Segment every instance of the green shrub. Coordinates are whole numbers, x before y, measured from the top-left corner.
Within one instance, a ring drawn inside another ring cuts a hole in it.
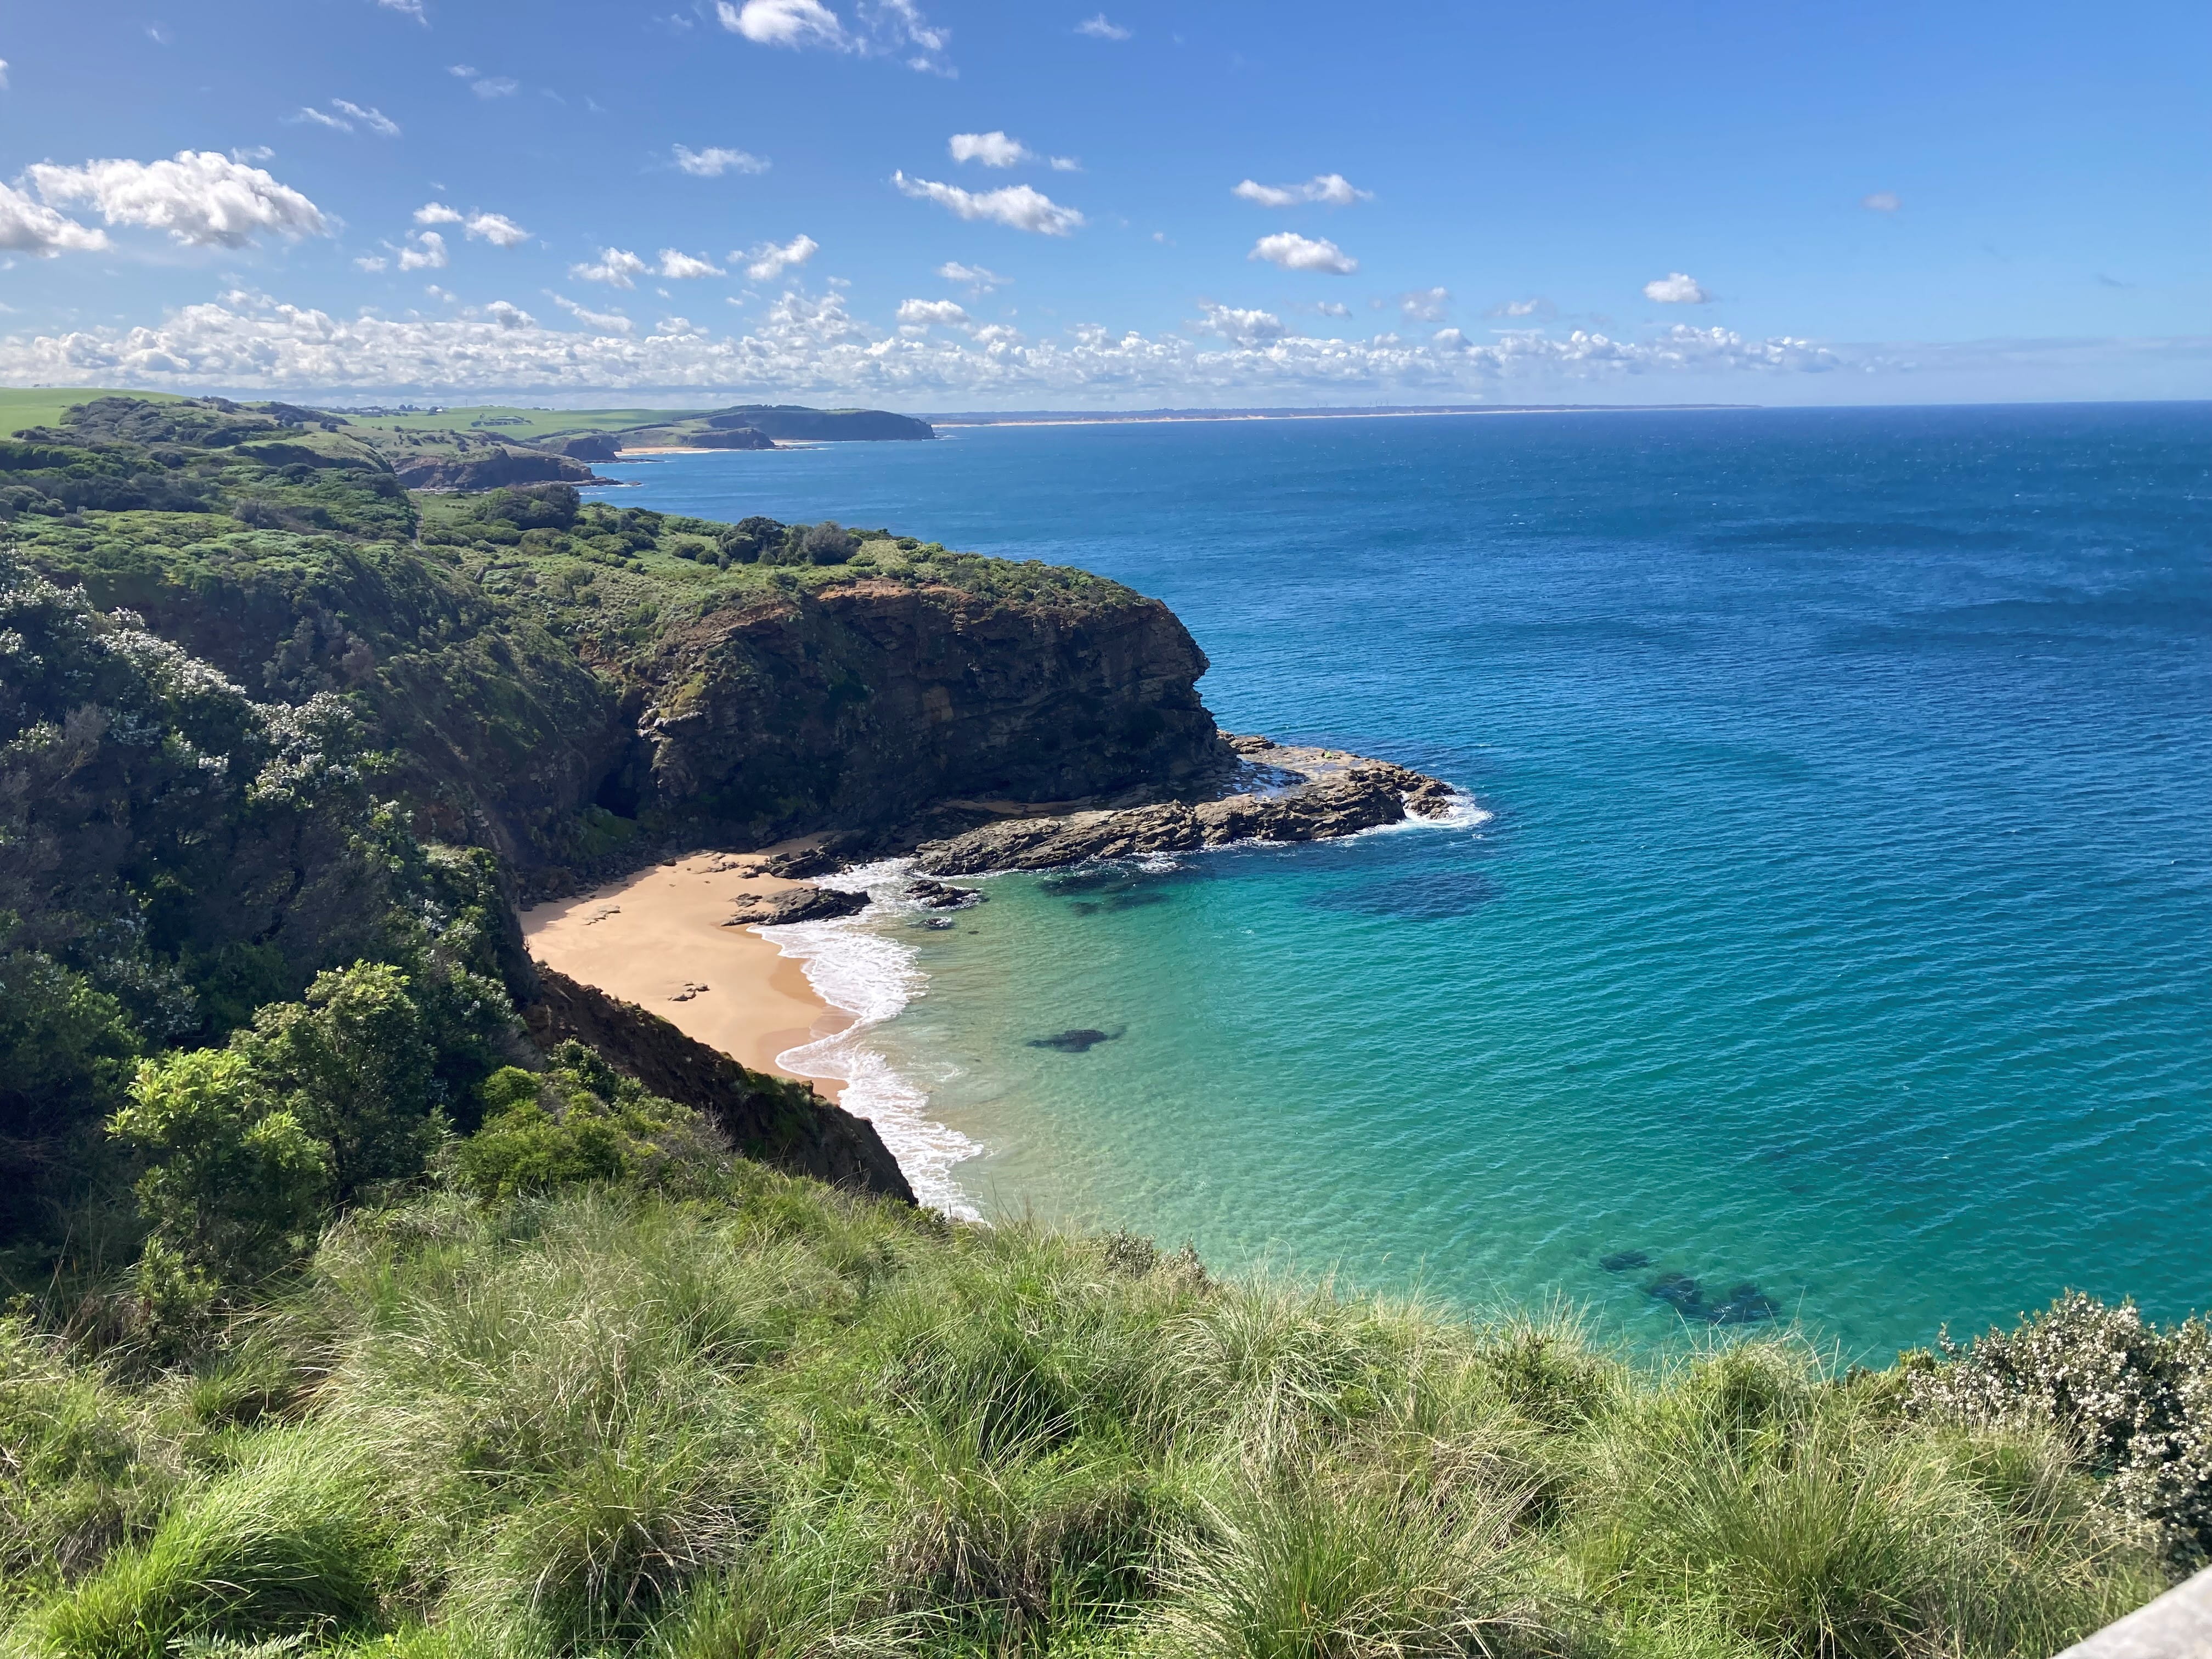
[[[482,1086],[483,1127],[456,1147],[451,1162],[455,1179],[466,1189],[487,1199],[502,1199],[578,1182],[632,1180],[650,1184],[678,1172],[718,1167],[724,1160],[720,1145],[697,1112],[650,1094],[580,1043],[568,1042],[556,1051],[553,1067],[543,1075],[509,1066],[495,1073]]]

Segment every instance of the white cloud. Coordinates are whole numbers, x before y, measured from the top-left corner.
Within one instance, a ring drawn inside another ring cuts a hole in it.
[[[1079,23],[1075,28],[1075,33],[1092,38],[1115,41],[1124,41],[1132,38],[1133,30],[1111,22],[1103,12]]]
[[[595,312],[556,293],[549,295],[558,307],[587,326],[605,333],[629,335],[634,331],[635,323],[623,313]]]
[[[938,203],[964,220],[987,220],[1022,230],[1050,236],[1066,236],[1085,222],[1080,211],[1056,204],[1028,185],[1012,186],[978,194],[945,183],[908,178],[902,172],[893,174],[893,184],[910,198]]]
[[[675,164],[680,171],[696,177],[718,177],[730,171],[754,175],[768,171],[771,163],[742,150],[721,147],[710,147],[696,152],[680,143],[672,146]]]
[[[433,202],[417,209],[412,216],[416,225],[426,226],[450,223],[458,224],[464,222],[465,216],[448,205]]]
[[[813,47],[863,55],[910,55],[904,61],[915,70],[951,74],[942,58],[949,40],[949,32],[929,24],[913,0],[860,0],[858,10],[861,28],[849,28],[839,15],[819,0],[716,0],[715,13],[723,27],[757,44],[797,50]]]
[[[1034,153],[1001,131],[983,133],[957,133],[948,140],[948,150],[952,159],[959,163],[975,160],[989,167],[1006,167],[1036,159]]]
[[[972,297],[991,293],[1000,287],[1008,284],[1012,280],[979,265],[971,265],[957,261],[948,261],[937,268],[936,274],[945,281],[968,286]]]
[[[1486,314],[1492,318],[1521,319],[1531,317],[1547,318],[1556,314],[1556,307],[1548,300],[1540,297],[1532,297],[1524,299],[1503,302],[1490,308]]]
[[[1398,302],[1401,313],[1408,322],[1434,322],[1442,320],[1453,299],[1448,289],[1440,287],[1409,292],[1399,295]]]
[[[774,282],[788,270],[802,266],[818,251],[819,245],[803,233],[787,245],[763,243],[756,246],[749,255],[732,254],[732,258],[749,258],[745,274],[750,281],[763,283]]]
[[[378,273],[388,269],[389,260],[382,256],[363,255],[356,257],[353,262],[356,268],[365,272]]]
[[[0,91],[9,90],[9,64],[7,60],[0,59]]]
[[[146,163],[127,160],[96,160],[75,167],[35,163],[25,173],[47,203],[89,202],[109,223],[164,230],[181,244],[237,248],[250,245],[258,233],[272,232],[292,237],[329,234],[331,227],[322,212],[304,195],[277,182],[268,173],[216,153],[184,150],[170,160]]]
[[[568,268],[571,277],[626,289],[634,288],[635,276],[647,273],[649,266],[634,252],[612,247],[602,248],[598,264],[576,264]]]
[[[1303,184],[1268,186],[1247,178],[1231,189],[1234,195],[1262,206],[1279,209],[1312,204],[1345,207],[1372,198],[1374,192],[1355,187],[1340,173],[1320,174]]]
[[[842,51],[857,50],[857,44],[835,12],[816,0],[745,0],[741,7],[728,0],[719,0],[715,9],[723,27],[756,43],[797,49],[812,46]]]
[[[897,309],[896,319],[899,323],[910,325],[956,325],[968,321],[968,314],[963,307],[951,300],[932,301],[913,298],[902,301]]]
[[[246,390],[458,392],[590,392],[677,386],[920,407],[955,397],[1018,408],[1024,401],[1103,399],[1133,404],[1200,401],[1427,401],[1487,393],[1504,383],[1607,386],[1647,376],[1798,374],[1902,365],[1863,349],[1847,353],[1795,338],[1747,339],[1724,329],[1676,326],[1641,342],[1578,331],[1565,339],[1517,332],[1494,342],[1313,339],[1300,335],[1218,343],[1083,325],[1031,342],[1002,326],[913,337],[856,323],[841,295],[787,293],[738,335],[717,335],[688,325],[635,335],[610,325],[598,337],[541,325],[512,305],[467,309],[434,319],[339,316],[241,295],[178,309],[155,324],[0,338],[0,382]]]
[[[423,230],[414,233],[411,240],[413,246],[401,246],[397,253],[398,268],[402,271],[428,269],[443,269],[448,264],[448,252],[443,236],[436,231]]]
[[[1311,309],[1318,314],[1338,319],[1348,319],[1352,314],[1351,308],[1340,301],[1321,301],[1313,303]]]
[[[1201,303],[1201,326],[1239,344],[1252,344],[1282,339],[1290,332],[1277,314],[1258,309],[1240,309],[1209,303]]]
[[[507,76],[488,76],[473,81],[471,89],[477,97],[482,100],[489,100],[513,95],[519,92],[520,84],[516,79]]]
[[[449,66],[447,72],[457,78],[468,79],[477,76],[480,71],[473,65],[458,64]]]
[[[1877,191],[1863,198],[1860,205],[1866,210],[1885,213],[1895,213],[1901,206],[1901,200],[1897,193],[1888,191]]]
[[[412,18],[427,27],[428,22],[422,0],[375,0],[379,6]]]
[[[110,246],[104,232],[78,223],[4,183],[0,183],[0,251],[25,253],[47,258],[66,251],[98,251]]]
[[[476,212],[464,222],[465,234],[472,240],[484,240],[501,248],[513,247],[528,240],[531,233],[505,216],[489,212]]]
[[[312,124],[349,134],[354,131],[352,123],[339,117],[329,114],[311,106],[301,106],[291,116],[281,118],[287,125]]]
[[[660,251],[657,275],[665,279],[678,280],[698,278],[724,274],[720,268],[706,259],[689,255],[671,247]]]
[[[1667,276],[1647,283],[1643,289],[1644,296],[1653,302],[1669,304],[1702,304],[1710,302],[1713,296],[1686,272],[1671,272]]]
[[[361,122],[379,136],[391,137],[400,136],[402,129],[374,106],[364,107],[343,98],[335,98],[329,100],[333,108]]]
[[[1358,263],[1327,239],[1310,239],[1294,233],[1284,232],[1261,238],[1248,255],[1248,258],[1266,260],[1288,270],[1310,271],[1349,276],[1357,270]]]
[[[1083,170],[1079,158],[1055,155],[1049,158],[1048,164],[1053,171],[1066,173],[1078,173]]]

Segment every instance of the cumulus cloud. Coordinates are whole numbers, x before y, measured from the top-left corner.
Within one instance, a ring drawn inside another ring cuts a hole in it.
[[[1248,255],[1248,258],[1270,262],[1285,270],[1347,276],[1358,270],[1358,261],[1346,254],[1332,241],[1326,239],[1310,239],[1294,233],[1284,232],[1261,238]]]
[[[1338,319],[1348,319],[1352,314],[1350,308],[1343,303],[1337,301],[1321,301],[1313,303],[1310,308],[1318,314]]]
[[[422,0],[375,0],[379,6],[412,18],[427,27],[428,22]]]
[[[388,137],[399,137],[402,131],[398,125],[374,106],[365,107],[344,99],[335,98],[329,100],[332,107],[344,115],[360,122],[377,135]]]
[[[985,220],[1040,234],[1065,237],[1085,222],[1080,211],[1057,204],[1026,184],[977,194],[945,183],[908,178],[902,172],[894,173],[892,182],[903,193],[916,199],[935,202],[964,220]]]
[[[549,293],[556,306],[586,325],[604,333],[628,335],[634,331],[635,323],[623,313],[595,312],[557,293]]]
[[[896,319],[902,325],[926,326],[929,325],[953,325],[967,322],[968,314],[963,307],[951,300],[931,301],[915,298],[904,301],[897,308]]]
[[[1491,307],[1486,313],[1488,317],[1516,319],[1534,317],[1548,318],[1556,314],[1556,307],[1548,300],[1540,297],[1531,297],[1520,300],[1504,301]]]
[[[1083,325],[1033,342],[1003,326],[914,337],[858,324],[836,294],[787,293],[742,334],[724,335],[667,322],[648,334],[606,325],[596,337],[539,325],[512,305],[467,309],[436,319],[343,316],[238,295],[175,311],[153,326],[111,326],[0,340],[0,379],[9,382],[305,392],[478,393],[674,387],[757,390],[868,404],[979,398],[1001,402],[1093,396],[1174,403],[1232,396],[1245,401],[1418,400],[1478,394],[1512,382],[1608,383],[1647,375],[1818,373],[1873,362],[1790,337],[1749,340],[1724,329],[1677,326],[1639,342],[1578,331],[1565,339],[1516,332],[1488,344],[1448,339],[1342,341],[1296,336],[1207,343]]]
[[[1251,344],[1282,339],[1290,332],[1278,315],[1261,309],[1240,309],[1202,301],[1200,326],[1240,344]]]
[[[40,258],[51,258],[67,251],[94,251],[106,248],[110,243],[103,232],[78,223],[4,183],[0,183],[0,251],[25,253]]]
[[[732,255],[732,258],[747,258],[746,276],[750,281],[763,283],[774,282],[787,271],[804,265],[818,249],[819,245],[808,235],[801,234],[785,246],[766,243],[757,246],[749,255]]]
[[[1103,12],[1076,24],[1074,32],[1091,38],[1115,41],[1125,41],[1132,38],[1133,31],[1127,27],[1112,23]]]
[[[404,246],[398,250],[397,261],[398,269],[403,271],[427,269],[442,269],[448,264],[448,252],[443,236],[436,231],[422,230],[413,234],[409,246]]]
[[[412,216],[416,225],[426,226],[448,223],[456,224],[463,222],[465,216],[448,205],[433,202],[417,209]]]
[[[1860,205],[1866,210],[1885,213],[1895,213],[1901,206],[1901,199],[1895,192],[1885,190],[1873,192],[1862,198]]]
[[[328,220],[306,196],[276,181],[266,172],[216,153],[184,150],[173,159],[148,163],[127,160],[96,160],[75,167],[41,163],[29,167],[25,174],[47,204],[88,202],[112,225],[128,225],[165,231],[180,245],[240,248],[249,245],[259,233],[276,233],[289,238],[331,234]]]
[[[1307,204],[1347,206],[1358,202],[1372,199],[1373,192],[1355,187],[1340,173],[1320,174],[1302,184],[1269,186],[1247,178],[1231,189],[1234,195],[1262,206],[1279,209]]]
[[[274,149],[265,144],[234,148],[229,153],[231,159],[235,161],[250,164],[272,159],[275,155]]]
[[[632,289],[638,276],[647,274],[650,267],[635,252],[609,246],[603,248],[597,263],[580,263],[569,267],[569,275],[574,278],[625,289]]]
[[[937,268],[936,274],[944,281],[965,285],[969,290],[972,297],[988,294],[1012,280],[979,265],[972,265],[957,261],[948,261]]]
[[[503,215],[488,212],[477,212],[469,216],[464,222],[465,234],[472,240],[484,240],[499,247],[505,248],[514,246],[529,239],[530,232]]]
[[[1447,289],[1436,287],[1427,289],[1409,291],[1399,296],[1398,304],[1402,314],[1408,322],[1422,323],[1441,321],[1452,301],[1452,296]]]
[[[1712,295],[1690,276],[1681,272],[1671,272],[1668,276],[1647,283],[1643,289],[1644,296],[1653,302],[1669,304],[1704,304],[1711,301]]]
[[[721,268],[707,259],[689,255],[672,248],[663,248],[655,273],[664,279],[682,280],[722,275]]]
[[[353,262],[356,268],[365,272],[377,273],[386,270],[390,262],[385,257],[374,255],[363,255],[356,257]]]
[[[731,172],[756,175],[769,170],[770,162],[738,149],[714,146],[696,152],[680,143],[672,146],[674,163],[680,171],[696,177],[716,178]]]
[[[957,162],[975,161],[990,167],[1006,167],[1036,158],[1026,146],[1000,131],[984,133],[956,133],[948,140],[948,150],[952,159]]]
[[[718,0],[717,15],[725,28],[757,44],[789,47],[824,46],[841,51],[854,50],[857,45],[836,13],[816,0],[745,0],[742,6]]]

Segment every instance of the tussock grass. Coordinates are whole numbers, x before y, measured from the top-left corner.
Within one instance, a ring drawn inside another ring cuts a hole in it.
[[[2058,1444],[2024,1432],[1932,1424],[1908,1413],[1893,1377],[1838,1377],[1786,1334],[1726,1345],[1663,1370],[1632,1368],[1556,1318],[1486,1325],[1285,1280],[1226,1284],[1127,1237],[1085,1241],[1028,1225],[968,1229],[759,1172],[739,1172],[725,1202],[593,1190],[483,1206],[444,1193],[356,1217],[331,1231],[305,1283],[190,1369],[123,1382],[11,1326],[0,1343],[0,1417],[10,1436],[0,1533],[16,1589],[7,1649],[58,1659],[322,1654],[393,1659],[789,1659],[1043,1654],[1119,1659],[1411,1659],[1462,1655],[1682,1659],[2037,1659],[2155,1591],[2152,1558],[2116,1531]]]

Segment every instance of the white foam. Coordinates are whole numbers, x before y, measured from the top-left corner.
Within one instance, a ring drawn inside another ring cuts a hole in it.
[[[929,1094],[897,1073],[883,1055],[864,1041],[867,1030],[893,1018],[928,988],[915,951],[865,926],[872,918],[917,908],[898,896],[912,861],[890,859],[819,878],[817,884],[839,890],[870,893],[869,907],[852,917],[750,929],[799,963],[811,987],[825,1002],[854,1016],[854,1024],[840,1032],[779,1054],[776,1064],[793,1073],[843,1082],[842,1106],[874,1125],[922,1203],[960,1219],[981,1218],[951,1176],[955,1166],[984,1150],[977,1142],[928,1116]]]
[[[1492,821],[1495,814],[1478,804],[1472,793],[1455,788],[1451,791],[1447,811],[1435,817],[1425,817],[1409,811],[1405,817],[1395,823],[1374,826],[1365,830],[1356,832],[1354,836],[1376,835],[1419,830],[1463,830],[1479,827]]]

